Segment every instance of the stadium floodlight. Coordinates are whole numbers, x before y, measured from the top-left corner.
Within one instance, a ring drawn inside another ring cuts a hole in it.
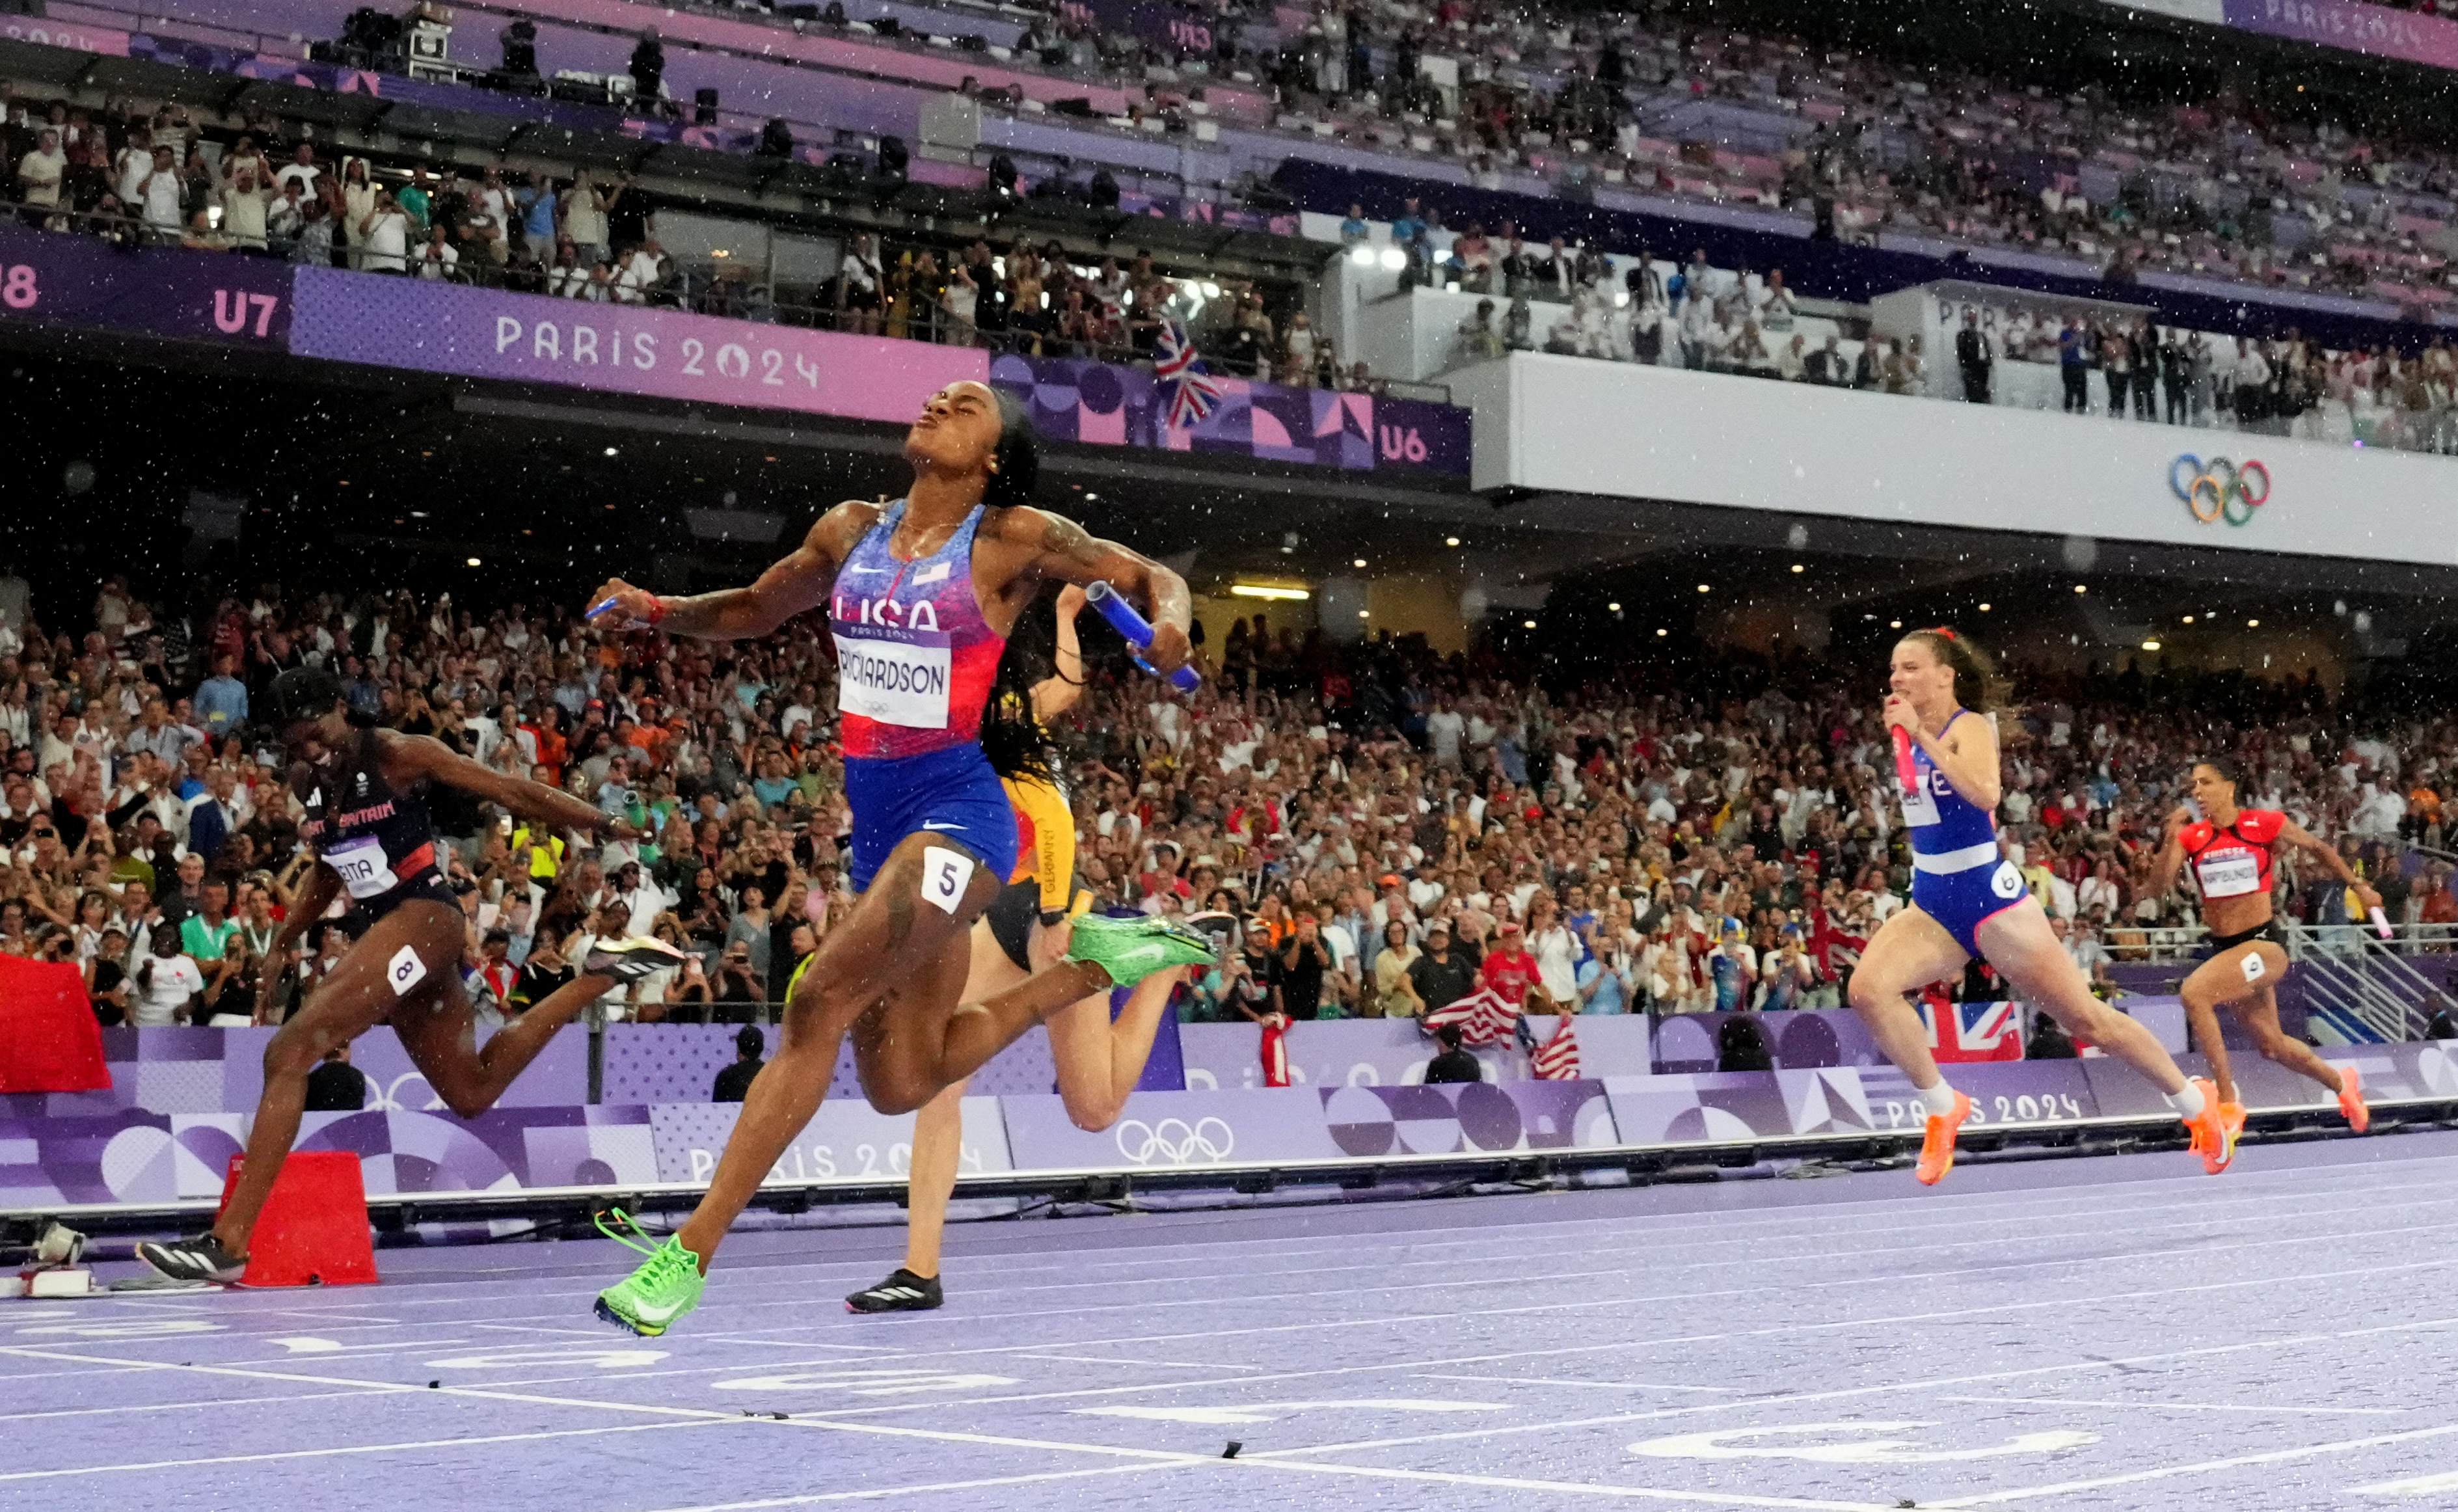
[[[1304,601],[1311,597],[1310,590],[1301,587],[1279,585],[1238,583],[1231,586],[1230,592],[1233,596],[1274,601]]]
[[[1396,247],[1386,247],[1380,253],[1380,260],[1383,267],[1387,270],[1396,272],[1405,268],[1406,264],[1406,257],[1404,251]]]
[[[1377,253],[1369,246],[1360,244],[1352,249],[1349,255],[1349,260],[1355,265],[1362,267],[1371,267],[1377,260]]]

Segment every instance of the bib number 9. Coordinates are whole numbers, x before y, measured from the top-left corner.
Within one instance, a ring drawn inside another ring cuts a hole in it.
[[[939,847],[929,847],[924,851],[921,892],[926,901],[952,917],[958,912],[976,864],[972,858],[961,852]]]

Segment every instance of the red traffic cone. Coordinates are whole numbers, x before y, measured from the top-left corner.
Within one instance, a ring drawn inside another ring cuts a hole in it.
[[[252,1287],[290,1287],[313,1284],[370,1284],[378,1282],[359,1157],[347,1151],[305,1151],[288,1155],[251,1233],[248,1263],[240,1284]],[[245,1157],[234,1154],[228,1165],[221,1203],[226,1208]]]

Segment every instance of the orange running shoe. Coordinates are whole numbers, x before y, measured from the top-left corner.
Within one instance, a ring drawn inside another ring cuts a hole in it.
[[[2369,1110],[2362,1096],[2360,1072],[2353,1064],[2339,1069],[2343,1086],[2338,1097],[2339,1105],[2353,1133],[2364,1134],[2368,1129]]]
[[[1916,1169],[1916,1177],[1923,1185],[1935,1185],[1951,1170],[1954,1161],[1957,1131],[1972,1111],[1971,1100],[1965,1094],[1955,1091],[1953,1110],[1949,1114],[1928,1116],[1926,1121],[1923,1147]]]
[[[2247,1120],[2247,1110],[2241,1103],[2224,1102],[2220,1106],[2223,1124],[2228,1132],[2232,1146],[2240,1143],[2241,1135]]]
[[[2194,1078],[2189,1084],[2202,1090],[2204,1106],[2199,1115],[2186,1121],[2192,1133],[2188,1149],[2201,1157],[2207,1173],[2218,1174],[2224,1170],[2232,1161],[2241,1123],[2231,1127],[2213,1083],[2203,1078]]]

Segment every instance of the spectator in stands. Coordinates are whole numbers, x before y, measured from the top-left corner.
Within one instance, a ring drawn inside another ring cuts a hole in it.
[[[645,30],[631,54],[628,65],[635,108],[653,114],[662,96],[665,61],[661,42],[656,28]]]
[[[746,1025],[739,1029],[736,1038],[737,1061],[719,1069],[712,1088],[711,1101],[722,1103],[740,1103],[745,1099],[750,1086],[764,1063],[765,1039],[762,1030],[756,1026]]]
[[[358,1112],[365,1108],[368,1086],[365,1074],[351,1064],[350,1045],[343,1042],[329,1048],[306,1078],[304,1110],[310,1112]]]
[[[446,280],[455,279],[460,259],[460,250],[453,245],[445,227],[439,224],[429,227],[425,242],[421,245],[412,260],[412,271],[417,278],[429,280]]]
[[[1445,1024],[1434,1031],[1441,1051],[1427,1062],[1423,1080],[1425,1085],[1457,1085],[1483,1081],[1483,1066],[1476,1057],[1463,1047],[1463,1031],[1456,1024]]]
[[[47,127],[39,133],[35,148],[17,160],[16,176],[20,199],[31,208],[52,209],[60,205],[62,189],[67,171],[67,159],[58,130]]]
[[[1955,338],[1955,357],[1962,379],[1964,399],[1970,404],[1987,404],[1991,402],[1990,381],[1993,357],[1989,338],[1981,329],[1978,311],[1967,305],[1963,311],[1962,326]]]
[[[187,1022],[192,1001],[204,990],[205,977],[195,960],[182,952],[179,931],[156,928],[152,935],[150,953],[138,963],[132,976],[135,998],[134,1024],[139,1027],[159,1027]]]
[[[150,238],[160,244],[179,240],[188,218],[183,212],[184,182],[171,146],[156,147],[151,155],[151,166],[134,181],[128,201],[138,208],[139,217]]]
[[[360,252],[360,267],[366,272],[401,274],[408,271],[409,239],[412,229],[411,218],[403,209],[390,189],[379,187],[373,193],[370,209],[356,226]]]
[[[560,197],[560,236],[572,243],[584,272],[605,261],[609,254],[607,222],[604,196],[586,170],[580,172]]]

